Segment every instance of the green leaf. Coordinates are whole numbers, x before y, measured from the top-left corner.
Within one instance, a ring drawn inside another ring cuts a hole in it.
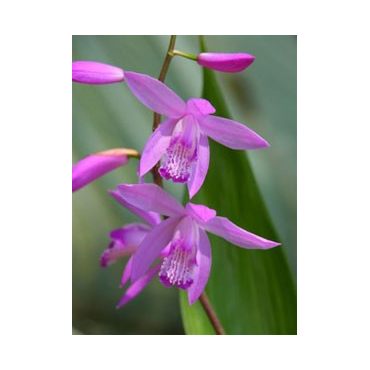
[[[202,307],[201,303],[198,301],[194,303],[190,311],[189,308],[187,292],[183,291],[180,291],[180,301],[181,313],[183,320],[185,332],[188,334],[201,334],[205,335],[212,334],[216,334]]]
[[[246,250],[237,247],[209,233],[212,249],[212,267],[211,274],[206,290],[210,300],[227,334],[297,334],[297,310],[296,287],[284,251],[284,246],[265,251],[255,250]],[[279,239],[265,206],[246,153],[229,149],[211,141],[211,161],[206,181],[201,190],[192,201],[196,203],[204,204],[216,210],[218,215],[226,217],[239,226],[266,238],[277,241]],[[214,334],[207,317],[204,313],[199,302],[190,307],[187,301],[185,292],[181,292],[180,301],[183,322],[186,334]],[[203,76],[204,80],[203,97],[211,102],[216,109],[219,116],[231,118],[213,71],[204,68]]]

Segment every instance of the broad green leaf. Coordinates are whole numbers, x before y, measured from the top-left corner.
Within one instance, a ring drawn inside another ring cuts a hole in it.
[[[227,334],[297,334],[297,314],[296,287],[284,251],[284,245],[267,251],[251,250],[243,250],[209,233],[212,246],[212,256],[213,260],[211,274],[206,291]],[[218,215],[226,217],[241,227],[271,240],[280,241],[268,214],[256,182],[248,157],[244,151],[234,151],[212,141],[210,167],[205,184],[193,200],[196,203],[200,203],[217,210]],[[186,334],[211,334],[210,324],[199,303],[189,306],[184,292],[181,292],[180,304]],[[231,118],[213,71],[204,68],[204,78],[203,97],[209,100],[216,109],[219,116]]]

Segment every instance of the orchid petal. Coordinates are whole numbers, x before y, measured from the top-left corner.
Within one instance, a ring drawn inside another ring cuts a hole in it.
[[[180,220],[179,216],[173,218],[169,218],[158,225],[149,233],[138,248],[133,258],[131,278],[133,282],[137,281],[140,277],[144,275],[154,261],[172,239],[175,230]]]
[[[207,116],[200,119],[199,123],[202,131],[214,140],[232,149],[257,149],[269,147],[269,143],[252,130],[240,123],[224,118],[216,116]]]
[[[118,186],[119,194],[130,204],[145,211],[150,211],[169,216],[174,216],[182,214],[184,210],[183,206],[174,198],[167,193],[167,192],[157,185],[153,184],[122,184]]]
[[[170,144],[172,134],[178,120],[170,118],[160,124],[158,128],[152,133],[146,144],[141,156],[139,168],[139,173],[140,177],[144,176],[148,171],[152,169],[155,165],[161,158]]]
[[[185,209],[187,214],[197,221],[202,223],[203,222],[207,222],[216,217],[216,211],[203,205],[190,203],[187,203],[186,207]]]
[[[160,81],[152,77],[142,74],[131,72],[125,72],[125,80],[128,86],[137,99],[148,108],[159,114],[167,116],[171,118],[176,118],[181,116],[184,114],[186,105],[182,99],[173,91]]]
[[[90,155],[73,165],[72,170],[72,192],[74,192],[85,186],[98,178],[115,169],[126,164],[129,158],[125,149],[112,149],[110,150],[104,151]]]
[[[196,257],[197,265],[194,270],[194,281],[188,290],[188,294],[189,304],[192,305],[200,296],[204,290],[209,278],[211,266],[211,248],[209,240],[205,232],[201,229],[199,229],[199,244]]]
[[[92,84],[107,84],[116,83],[120,82],[124,80],[124,72],[121,68],[102,63],[89,61],[77,61],[72,63],[72,81],[81,83]]]
[[[130,211],[149,224],[149,225],[154,226],[160,223],[161,221],[160,215],[158,213],[145,211],[139,208],[134,206],[128,202],[122,197],[118,191],[113,190],[109,190],[108,193],[118,202]]]
[[[205,180],[209,168],[210,150],[208,140],[205,134],[201,133],[199,142],[197,155],[199,160],[193,165],[193,169],[192,174],[187,184],[188,188],[189,194],[190,199],[197,193],[203,184]]]
[[[131,275],[131,271],[132,267],[133,256],[131,256],[127,262],[123,272],[121,280],[120,287],[123,287],[129,279]]]
[[[136,223],[132,223],[124,226],[124,227],[111,231],[110,236],[112,241],[109,246],[102,254],[100,259],[100,263],[101,267],[105,267],[110,265],[114,263],[119,259],[126,256],[131,255],[135,252],[137,248],[151,229],[147,226],[143,224]]]
[[[219,236],[225,239],[231,243],[243,248],[248,249],[269,249],[280,245],[280,243],[265,239],[259,236],[249,232],[239,227],[226,218],[222,217],[216,217],[205,223],[201,226],[207,231],[214,234]]]
[[[144,224],[138,223],[130,223],[118,229],[112,230],[110,233],[110,238],[120,245],[125,246],[137,247],[141,242],[146,235],[151,231],[150,227]]]
[[[138,295],[155,277],[158,273],[160,269],[160,264],[158,264],[151,269],[144,275],[130,286],[126,291],[124,295],[116,307],[118,309],[122,307],[122,306],[126,304]]]

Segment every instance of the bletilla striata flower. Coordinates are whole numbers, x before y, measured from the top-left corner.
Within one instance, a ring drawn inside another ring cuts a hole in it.
[[[205,99],[189,99],[186,103],[173,91],[157,80],[151,77],[131,72],[125,72],[125,80],[132,92],[142,103],[155,112],[168,117],[152,134],[146,144],[141,157],[139,171],[141,177],[153,168],[156,163],[162,159],[162,164],[159,170],[161,176],[167,179],[171,179],[175,182],[187,182],[190,198],[196,194],[204,182],[208,170],[210,157],[208,137],[232,149],[261,149],[269,146],[268,142],[246,126],[232,120],[212,115],[215,111],[214,107]]]
[[[216,211],[205,206],[189,203],[184,207],[175,199],[169,195],[161,188],[153,184],[127,185],[118,185],[118,194],[129,204],[143,211],[159,213],[168,217],[165,221],[155,225],[152,229],[144,238],[133,256],[131,270],[131,279],[134,284],[156,268],[161,282],[166,286],[175,286],[188,291],[189,304],[193,304],[199,297],[205,288],[211,270],[211,246],[205,231],[215,234],[240,247],[248,249],[267,249],[275,247],[281,244],[263,238],[242,229],[234,224],[226,218],[216,216]],[[164,257],[163,262],[151,268],[152,263],[160,256]]]
[[[209,148],[208,137],[230,148],[243,150],[264,148],[269,146],[266,140],[244,125],[232,120],[212,115],[215,111],[214,107],[205,99],[189,99],[186,103],[174,92],[161,82],[147,75],[126,71],[116,67],[94,62],[72,62],[72,79],[77,82],[94,84],[111,83],[125,81],[135,97],[150,109],[157,113],[169,117],[153,133],[149,139],[142,154],[139,170],[140,176],[144,176],[162,157],[162,164],[159,171],[163,178],[177,182],[187,183],[190,197],[191,198],[196,194],[204,182],[209,166]],[[201,60],[205,58],[209,62],[220,62],[220,54],[207,56],[200,54]],[[248,63],[253,61],[250,55],[247,59],[243,53],[243,57],[234,58],[234,62]]]

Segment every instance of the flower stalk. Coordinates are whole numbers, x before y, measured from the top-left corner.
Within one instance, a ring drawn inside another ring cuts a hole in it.
[[[214,310],[205,292],[203,292],[200,297],[199,299],[203,307],[203,308],[207,314],[211,323],[214,328],[217,335],[225,335],[225,332]]]
[[[210,302],[205,292],[203,292],[199,298],[203,308],[216,332],[219,335],[224,335],[225,333],[213,307]],[[176,55],[180,55],[178,51],[174,52],[175,51],[176,35],[171,35],[168,49],[160,74],[158,80],[164,82],[167,72],[173,57]],[[162,178],[159,173],[160,161],[151,170],[153,178],[154,183],[159,186],[163,188],[163,182]],[[160,123],[160,116],[158,113],[154,113],[153,128],[153,132],[157,129]]]
[[[176,50],[174,50],[173,53],[173,55],[175,55],[183,57],[191,60],[195,60],[195,61],[197,60],[197,56],[192,54],[187,53]]]

